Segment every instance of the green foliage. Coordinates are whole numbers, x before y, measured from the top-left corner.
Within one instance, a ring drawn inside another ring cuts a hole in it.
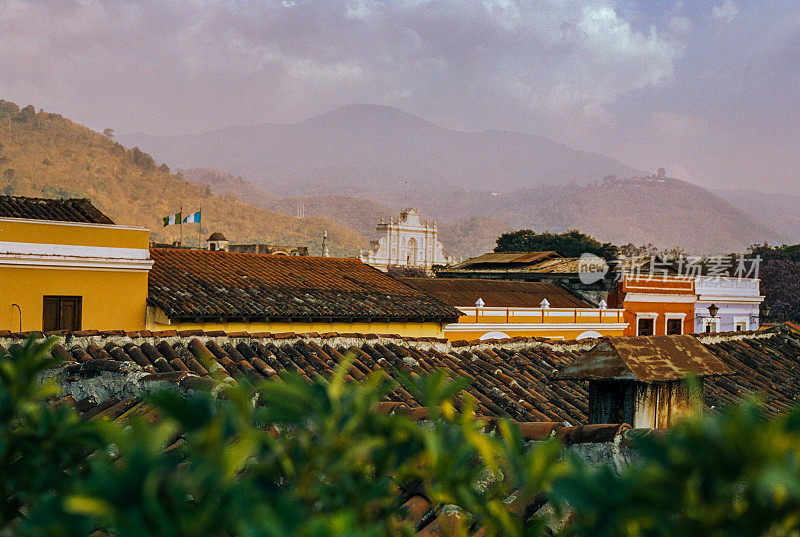
[[[679,424],[663,439],[641,438],[635,443],[645,462],[619,475],[607,467],[589,468],[581,464],[574,464],[571,474],[555,483],[555,494],[573,509],[575,517],[565,535],[620,536],[772,536],[797,535],[800,530],[800,410],[773,421],[765,418],[756,402],[749,401],[739,406],[730,406],[721,416],[707,417],[699,416]]]
[[[17,115],[20,111],[19,107],[14,103],[0,99],[0,118],[4,118],[13,117]]]
[[[32,104],[27,106],[23,107],[15,117],[13,117],[13,120],[21,122],[27,122],[31,121],[36,118],[36,113],[35,109]]]
[[[319,378],[310,381],[292,373],[252,387],[244,382],[225,386],[216,397],[204,392],[187,398],[171,392],[154,393],[148,400],[161,417],[155,422],[135,416],[123,427],[104,420],[81,421],[68,406],[53,408],[44,401],[53,394],[53,385],[36,382],[53,361],[45,356],[49,346],[30,342],[3,360],[2,395],[4,426],[3,515],[0,530],[18,535],[86,536],[96,529],[115,536],[325,536],[408,535],[414,532],[401,509],[399,485],[416,484],[434,501],[451,503],[472,514],[493,535],[523,535],[523,520],[502,502],[514,490],[522,497],[535,497],[564,466],[557,462],[558,445],[549,442],[527,451],[515,426],[501,421],[494,437],[480,431],[485,424],[475,418],[470,401],[457,413],[452,399],[466,384],[465,379],[450,380],[443,373],[404,379],[407,389],[429,405],[429,422],[423,426],[405,416],[375,412],[375,407],[396,384],[379,372],[360,383],[344,381],[351,364],[344,362],[329,381]],[[463,515],[463,530],[475,520]]]
[[[562,536],[796,536],[800,528],[800,410],[774,420],[766,420],[756,402],[728,407],[721,415],[694,417],[677,425],[668,435],[634,439],[641,461],[619,474],[608,466],[588,466],[573,456],[563,458],[555,440],[526,447],[514,422],[497,421],[494,434],[484,434],[485,423],[475,417],[472,400],[461,392],[468,380],[450,378],[442,371],[423,376],[401,376],[399,383],[427,408],[428,420],[422,425],[402,415],[376,412],[375,407],[397,385],[380,371],[361,382],[345,382],[352,365],[345,360],[328,380],[289,374],[253,386],[243,381],[186,397],[171,391],[155,393],[146,400],[154,412],[132,417],[124,426],[103,419],[81,420],[69,405],[52,405],[57,386],[46,379],[55,362],[48,352],[53,342],[29,342],[11,347],[0,359],[0,535],[83,537],[94,534],[123,537],[158,536],[401,536],[415,532],[400,504],[399,485],[414,486],[435,504],[449,504],[461,510],[451,534],[468,535],[480,524],[488,535],[528,536],[545,534],[542,519],[525,519],[524,505],[549,499],[558,512],[572,515]]]
[[[770,315],[764,318],[761,322],[780,322],[791,321],[800,322],[800,280],[797,276],[800,271],[800,244],[771,247],[766,244],[752,246],[749,255],[760,258],[758,274],[761,291],[765,298],[762,309],[767,306],[770,310]]]
[[[602,243],[588,235],[576,230],[570,230],[565,233],[558,234],[549,232],[537,233],[529,229],[524,229],[513,232],[503,233],[496,241],[495,252],[523,252],[554,251],[565,257],[578,257],[584,253],[591,253],[609,260],[615,258],[618,252],[617,247],[609,243]]]
[[[12,528],[23,515],[29,513],[34,519],[42,513],[51,513],[64,524],[74,524],[73,517],[61,511],[59,498],[73,487],[82,475],[80,469],[88,451],[97,449],[104,445],[101,426],[80,421],[71,408],[49,406],[45,400],[58,392],[54,382],[40,382],[43,374],[55,364],[49,353],[52,342],[39,343],[29,340],[23,345],[12,346],[8,352],[0,352],[0,470],[0,529]]]

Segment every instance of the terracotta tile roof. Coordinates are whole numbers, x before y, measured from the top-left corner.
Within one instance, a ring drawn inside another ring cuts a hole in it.
[[[616,337],[604,339],[593,349],[583,354],[571,364],[560,371],[554,378],[585,380],[597,379],[614,380],[636,380],[642,382],[661,382],[681,379],[691,376],[702,377],[731,374],[732,370],[708,350],[696,337],[689,335],[674,335],[672,336],[652,336]]]
[[[452,306],[473,307],[479,298],[483,300],[486,307],[518,307],[539,308],[543,299],[547,299],[551,308],[591,308],[592,306],[558,285],[551,283],[459,278],[398,278],[403,282]]]
[[[527,267],[525,271],[540,273],[565,274],[575,274],[586,270],[586,265],[587,261],[579,258],[564,258],[562,259],[556,259],[546,260],[540,263]],[[599,258],[592,264],[597,266],[597,270],[601,271],[608,268],[607,263]]]
[[[454,322],[460,314],[457,310],[355,259],[347,259],[268,255],[185,249],[153,248],[151,254],[154,264],[149,274],[149,289],[148,304],[160,308],[172,320],[246,320],[347,321],[365,320],[384,321],[421,321]]]
[[[547,379],[555,368],[571,362],[582,348],[579,344],[554,346],[538,340],[508,340],[505,345],[479,344],[454,347],[447,341],[430,338],[407,338],[354,334],[310,334],[306,336],[265,334],[214,335],[193,330],[194,334],[169,332],[159,333],[146,332],[125,334],[75,333],[52,351],[69,363],[64,370],[65,386],[76,399],[97,383],[104,394],[122,399],[142,393],[150,382],[176,384],[185,390],[211,383],[209,375],[213,370],[222,371],[232,379],[245,378],[256,380],[273,376],[282,371],[294,371],[308,377],[319,374],[327,378],[347,354],[354,357],[349,378],[359,380],[374,371],[383,371],[392,377],[402,372],[416,376],[442,368],[453,375],[464,375],[473,382],[468,391],[476,400],[478,412],[483,416],[506,417],[523,422],[541,421],[576,424],[586,422],[586,391],[581,383],[554,383]],[[388,396],[387,401],[415,407],[420,405],[411,394],[401,387]],[[130,373],[135,382],[109,382],[108,375],[126,378]],[[0,340],[0,345],[9,345],[9,341]]]
[[[540,252],[502,252],[498,253],[494,252],[487,253],[467,260],[456,266],[460,268],[470,266],[486,264],[504,264],[508,263],[513,264],[528,264],[555,257],[561,257],[556,251],[542,251]]]
[[[83,198],[59,199],[38,198],[19,196],[0,196],[0,218],[17,218],[85,223],[114,224],[114,222],[91,204],[90,200]]]
[[[707,406],[717,408],[738,400],[748,394],[759,394],[763,399],[767,414],[773,415],[785,412],[800,403],[800,335],[781,324],[768,331],[741,333],[732,332],[728,333],[703,335],[698,338],[702,343],[735,373],[729,376],[710,378],[705,381],[705,398]]]
[[[552,422],[576,425],[587,422],[588,395],[585,381],[552,381],[551,377],[595,344],[591,342],[555,342],[532,338],[452,343],[432,338],[410,338],[357,334],[214,334],[198,330],[181,332],[96,332],[74,333],[55,347],[52,353],[66,361],[62,383],[77,401],[90,387],[121,400],[145,392],[149,383],[168,383],[188,390],[210,385],[209,371],[223,371],[232,379],[247,377],[254,380],[271,377],[286,369],[310,377],[316,374],[328,376],[347,353],[355,357],[348,379],[360,379],[374,371],[383,371],[392,377],[400,371],[414,375],[441,369],[472,380],[467,392],[476,399],[478,412],[485,417],[507,417],[520,422]],[[764,396],[767,414],[783,413],[800,401],[800,335],[781,326],[772,331],[711,334],[695,338],[734,373],[730,375],[706,378],[704,396],[706,408],[718,408],[753,392]],[[389,395],[386,401],[410,408],[420,406],[413,396],[401,387]],[[21,335],[0,331],[0,346],[6,347],[17,340]],[[133,382],[109,383],[108,376],[132,374]]]

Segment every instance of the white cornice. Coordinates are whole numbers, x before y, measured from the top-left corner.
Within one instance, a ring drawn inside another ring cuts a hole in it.
[[[47,268],[140,271],[147,271],[152,267],[153,263],[146,248],[125,248],[75,245],[10,242],[0,241],[0,265],[9,266]]]
[[[127,248],[100,246],[57,244],[35,243],[0,241],[0,255],[12,256],[16,255],[23,256],[66,257],[106,259],[117,260],[121,259],[132,260],[148,260],[150,256],[148,248]]]
[[[701,294],[698,299],[698,302],[709,302],[731,304],[760,304],[766,298],[762,295],[756,296],[749,296],[743,295],[741,296]]]
[[[675,303],[695,303],[698,297],[694,294],[677,294],[639,293],[626,293],[624,300],[626,302],[632,302]]]
[[[83,269],[145,272],[149,271],[154,262],[150,260],[126,259],[97,258],[85,257],[51,256],[21,255],[17,254],[11,255],[0,253],[0,266],[24,267],[50,269],[67,269],[78,270]]]

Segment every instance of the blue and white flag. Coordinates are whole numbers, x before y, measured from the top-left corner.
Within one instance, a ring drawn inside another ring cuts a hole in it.
[[[201,221],[201,211],[197,211],[188,215],[183,219],[183,223],[200,223]]]

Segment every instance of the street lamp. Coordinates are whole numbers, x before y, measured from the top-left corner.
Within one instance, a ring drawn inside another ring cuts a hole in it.
[[[708,308],[709,312],[711,318],[716,318],[719,310],[719,307],[712,303]]]

